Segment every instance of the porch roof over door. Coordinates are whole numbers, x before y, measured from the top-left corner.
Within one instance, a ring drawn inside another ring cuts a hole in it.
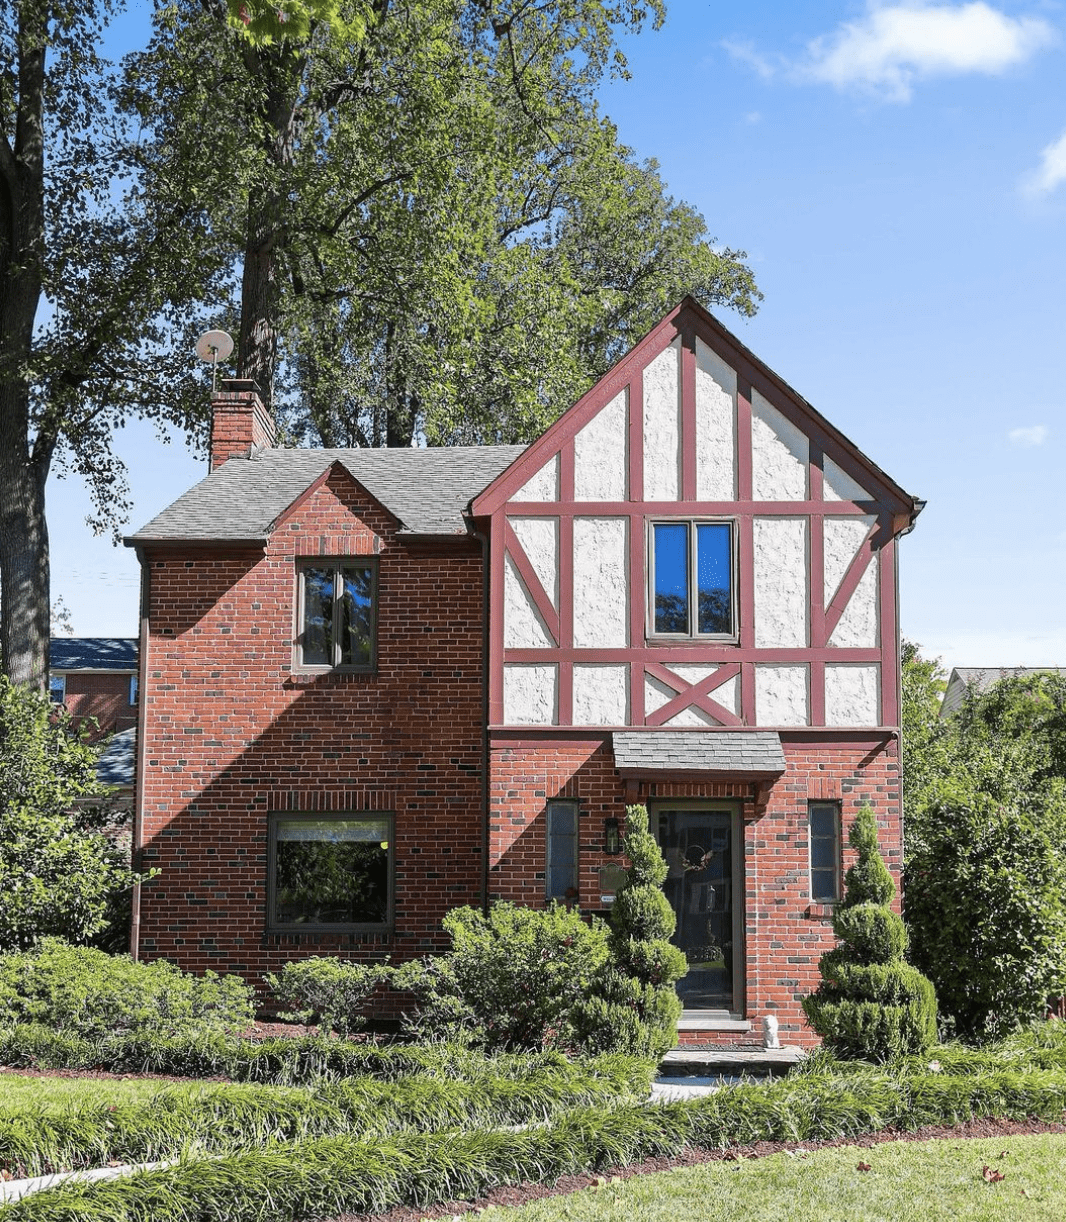
[[[775,731],[656,730],[652,731],[617,731],[613,733],[613,749],[616,767],[623,777],[653,777],[668,773],[673,775],[706,776],[728,774],[754,780],[776,779],[786,771],[786,763],[779,734]]]

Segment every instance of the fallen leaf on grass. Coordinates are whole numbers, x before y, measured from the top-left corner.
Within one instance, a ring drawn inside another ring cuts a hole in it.
[[[1004,1180],[1004,1175],[1000,1171],[992,1169],[987,1165],[984,1165],[982,1172],[983,1179],[990,1184]]]
[[[872,1168],[871,1164],[861,1161],[857,1164],[856,1169],[863,1172],[870,1171]]]
[[[0,1180],[5,1181],[11,1181],[13,1177],[12,1173],[6,1170],[0,1170]]]

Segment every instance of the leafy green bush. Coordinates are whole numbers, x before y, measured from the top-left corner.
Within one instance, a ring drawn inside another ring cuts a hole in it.
[[[71,814],[74,804],[103,794],[96,780],[97,749],[88,743],[69,716],[36,691],[13,684],[0,675],[0,947],[0,952],[31,947],[44,936],[58,936],[79,943],[104,935],[117,916],[111,905],[120,892],[128,892],[141,877],[129,869],[128,854],[83,815]]]
[[[207,972],[202,978],[184,974],[178,968],[163,960],[146,963],[135,962],[127,956],[111,956],[90,947],[74,947],[49,937],[34,949],[0,956],[0,1024],[37,1023],[63,1033],[86,1038],[132,1034],[171,1035],[185,1033],[236,1032],[249,1025],[254,1015],[252,990],[240,978]]]
[[[901,918],[888,907],[896,888],[878,849],[876,824],[871,808],[861,807],[848,839],[859,855],[845,877],[845,896],[834,916],[833,927],[841,945],[825,953],[819,962],[823,980],[817,991],[802,1002],[809,1022],[830,1050],[844,1057],[884,1061],[898,1056],[925,1052],[936,1040],[936,1000],[932,983],[902,959],[907,947],[907,934]]]
[[[569,1046],[572,1041],[571,1011],[588,991],[608,954],[606,930],[601,921],[586,922],[579,913],[554,905],[542,911],[498,902],[486,916],[469,906],[450,911],[442,922],[452,941],[451,951],[433,958],[412,962],[393,970],[391,984],[416,996],[417,1007],[408,1024],[416,1034],[436,1039],[464,1040],[487,1049],[538,1049]]]
[[[574,1010],[574,1026],[579,1045],[591,1051],[621,1051],[659,1058],[674,1045],[682,1005],[673,984],[685,974],[688,965],[683,952],[668,941],[677,919],[661,887],[669,871],[658,845],[648,829],[648,815],[645,806],[627,807],[625,850],[630,863],[624,884],[618,890],[611,913],[611,958],[598,973],[588,996]]]
[[[974,792],[940,805],[926,828],[922,846],[913,856],[907,869],[906,914],[912,932],[915,962],[932,978],[940,1001],[960,1038],[979,1042],[995,1038],[1044,1014],[1049,996],[1066,993],[1066,852],[1047,832],[1048,812],[1038,820],[1027,810],[1006,808],[987,796]]]
[[[285,1007],[284,1016],[306,1023],[316,1023],[343,1035],[364,1027],[367,1018],[359,1012],[377,987],[389,978],[389,970],[386,963],[363,964],[323,957],[313,957],[303,960],[285,963],[280,974],[267,974],[266,980],[274,996]]]

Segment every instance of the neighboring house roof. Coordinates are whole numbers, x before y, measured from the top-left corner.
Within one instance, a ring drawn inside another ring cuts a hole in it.
[[[969,692],[979,694],[987,691],[1000,680],[1041,673],[1054,673],[1066,675],[1066,668],[1046,667],[990,667],[986,668],[954,668],[951,672],[941,705],[940,714],[942,718],[950,716],[962,706]]]
[[[779,734],[774,731],[741,732],[715,730],[672,731],[616,731],[613,735],[615,765],[623,776],[660,772],[683,773],[740,773],[760,777],[778,776],[787,769]]]
[[[136,638],[79,638],[51,637],[49,669],[54,672],[82,670],[136,672],[138,665],[138,642]]]
[[[277,519],[337,461],[411,534],[454,535],[467,533],[464,512],[472,500],[522,453],[526,446],[511,446],[368,449],[262,449],[248,459],[231,458],[125,541],[129,544],[191,541],[266,542]]]
[[[113,735],[97,763],[97,779],[103,784],[111,786],[132,787],[135,781],[136,757],[136,727],[131,727]]]

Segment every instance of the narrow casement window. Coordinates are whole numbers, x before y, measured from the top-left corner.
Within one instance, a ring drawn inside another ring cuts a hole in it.
[[[672,521],[651,524],[651,608],[654,635],[691,636],[732,636],[734,632],[733,592],[733,531],[729,522],[682,522]]]
[[[840,863],[841,845],[840,840],[841,816],[839,804],[834,802],[817,802],[809,804],[809,831],[811,886],[811,898],[814,902],[830,903],[838,901],[840,897]]]
[[[271,816],[268,892],[268,926],[277,929],[339,928],[348,929],[381,929],[392,923],[392,815],[322,817],[296,814]]]
[[[578,893],[578,804],[572,801],[558,801],[547,804],[547,850],[546,891],[547,898],[560,900],[573,899]]]
[[[66,694],[66,676],[62,674],[54,674],[50,676],[49,686],[50,701],[59,704],[64,703]]]
[[[303,666],[370,671],[376,664],[376,634],[377,566],[374,560],[346,561],[337,565],[313,564],[302,566],[300,572],[300,624],[298,648],[298,664]]]

